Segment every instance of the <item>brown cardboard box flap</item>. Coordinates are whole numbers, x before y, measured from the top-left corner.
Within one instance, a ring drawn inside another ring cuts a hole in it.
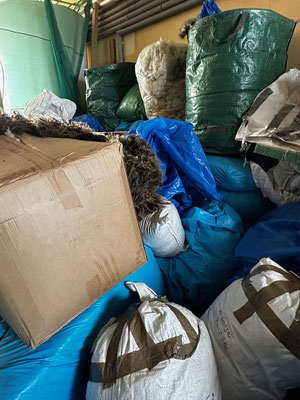
[[[71,140],[34,138],[23,134],[24,144],[5,137],[0,137],[0,275],[0,314],[26,344],[32,348],[36,347],[56,332],[116,284],[146,262],[146,257],[131,197],[119,144],[106,144]]]
[[[107,143],[103,143],[73,140],[59,140],[59,144],[57,143],[58,139],[50,138],[39,138],[25,134],[20,136],[21,142],[0,134],[0,187],[11,182],[45,171],[66,165],[75,160],[93,153],[111,145]]]

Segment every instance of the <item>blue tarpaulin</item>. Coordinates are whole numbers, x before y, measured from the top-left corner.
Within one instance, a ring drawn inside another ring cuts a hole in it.
[[[85,400],[86,385],[89,378],[89,371],[92,345],[99,331],[108,321],[112,317],[123,313],[129,305],[138,301],[138,296],[130,291],[123,282],[127,280],[144,282],[159,295],[164,295],[165,291],[162,277],[156,261],[151,251],[147,248],[148,263],[140,268],[105,294],[86,310],[47,341],[34,350],[30,350],[16,335],[0,317],[0,400]]]
[[[222,200],[222,195],[217,191],[215,181],[210,170],[205,154],[199,141],[193,130],[192,124],[185,122],[163,118],[157,118],[140,123],[137,128],[129,133],[136,133],[142,138],[150,144],[160,161],[164,176],[164,182],[158,193],[173,202],[180,213],[194,206],[199,206],[203,203],[205,199],[214,200]]]

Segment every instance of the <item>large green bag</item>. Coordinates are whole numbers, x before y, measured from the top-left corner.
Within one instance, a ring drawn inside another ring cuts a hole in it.
[[[127,93],[122,100],[117,110],[116,115],[123,121],[130,121],[145,120],[147,119],[144,105],[143,100],[141,96],[138,84],[135,84]]]
[[[186,103],[186,120],[192,123],[195,131],[206,152],[229,154],[238,152],[240,145],[234,138],[241,121],[242,116],[250,106],[258,93],[285,72],[288,46],[295,26],[295,22],[271,10],[255,9],[235,9],[203,18],[198,20],[190,30],[188,36],[189,44],[187,58],[186,85],[187,96]]]
[[[135,64],[133,63],[123,62],[125,63],[111,64],[85,70],[86,94],[88,113],[97,118],[102,126],[108,131],[113,131],[120,122],[120,120],[116,114],[117,109],[122,99],[131,87],[137,82],[135,74]]]

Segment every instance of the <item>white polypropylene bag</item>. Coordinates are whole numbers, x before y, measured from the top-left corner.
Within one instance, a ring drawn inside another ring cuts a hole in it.
[[[141,95],[144,103],[146,114],[148,119],[162,117],[179,120],[185,120],[185,104],[186,100],[185,85],[186,58],[187,52],[187,45],[178,44],[174,42],[164,41],[160,40],[145,47],[139,55],[136,64],[135,69]]]
[[[127,312],[116,319],[111,320],[101,331],[94,345],[90,374],[90,380],[87,387],[86,400],[209,400],[221,400],[221,395],[218,376],[213,352],[209,335],[204,323],[188,310],[176,304],[168,302],[166,298],[159,298],[146,284],[130,282],[126,284],[134,291],[138,291],[141,303],[130,307]]]
[[[300,201],[300,165],[288,162],[280,161],[277,165],[271,168],[266,172],[258,165],[255,163],[250,163],[252,173],[255,184],[261,191],[264,197],[266,197],[279,206],[295,202]]]
[[[185,234],[180,217],[176,208],[171,202],[168,202],[161,211],[150,214],[139,222],[140,228],[144,243],[146,245],[151,249],[155,256],[160,257],[172,257],[185,250]]]
[[[210,334],[216,359],[221,386],[223,400],[275,400],[284,399],[288,389],[300,386],[300,321],[299,317],[300,303],[300,278],[292,272],[288,272],[271,260],[264,258],[255,266],[247,277],[233,282],[214,302],[206,312],[203,317]]]
[[[36,98],[31,100],[25,105],[24,114],[27,117],[31,117],[40,115],[44,116],[48,116],[56,119],[62,121],[68,121],[74,117],[76,110],[76,104],[70,100],[60,98],[53,93],[49,89],[44,89],[40,96]]]
[[[258,94],[249,110],[243,118],[243,121],[236,135],[236,139],[243,142],[260,143],[265,145],[285,148],[292,151],[300,151],[300,71],[295,68],[282,75],[274,82]]]

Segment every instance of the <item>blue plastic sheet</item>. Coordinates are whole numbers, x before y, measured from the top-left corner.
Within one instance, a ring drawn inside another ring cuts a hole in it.
[[[99,331],[111,317],[123,313],[130,304],[138,301],[137,295],[129,291],[123,283],[127,280],[144,282],[160,295],[166,294],[161,273],[152,252],[147,249],[148,263],[140,268],[105,294],[91,306],[46,342],[33,351],[27,348],[4,321],[0,319],[0,400],[85,400],[86,385],[89,377],[89,370],[92,345]]]
[[[239,278],[248,274],[252,268],[259,262],[261,258],[269,257],[286,269],[294,272],[300,275],[300,202],[299,202],[276,208],[266,214],[256,225],[249,229],[237,247],[235,254],[235,266],[237,267],[234,274],[235,278]]]
[[[193,130],[192,124],[185,122],[163,118],[157,118],[139,124],[136,130],[130,132],[131,134],[135,132],[150,144],[160,161],[164,176],[163,186],[159,188],[158,193],[173,202],[181,214],[185,209],[201,205],[205,199],[214,200],[222,200],[222,195],[217,191],[215,181],[210,170],[205,154],[199,141]]]
[[[105,131],[98,120],[94,117],[90,115],[86,114],[79,116],[72,119],[71,118],[71,123],[72,121],[76,122],[80,122],[86,125],[91,128],[94,132],[103,132]]]
[[[214,0],[205,0],[203,3],[201,11],[197,18],[202,18],[207,16],[210,15],[222,12]]]
[[[187,241],[190,247],[184,252],[172,258],[167,259],[159,258],[157,259],[165,281],[167,291],[167,295],[169,299],[190,309],[200,317],[226,286],[228,280],[232,275],[234,267],[234,254],[235,248],[241,238],[243,230],[241,219],[230,206],[214,201],[202,207],[202,209],[195,207],[186,212],[182,219]]]

